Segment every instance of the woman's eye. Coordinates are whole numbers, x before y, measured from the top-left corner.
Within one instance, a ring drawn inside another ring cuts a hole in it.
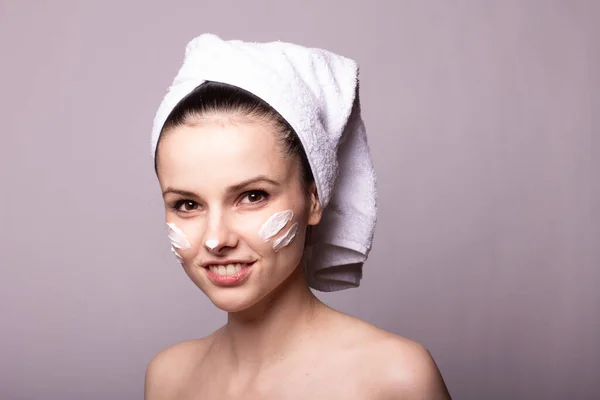
[[[198,208],[198,204],[194,201],[188,200],[181,200],[177,202],[176,202],[174,206],[174,207],[177,211],[188,212],[194,211]]]
[[[257,190],[255,191],[250,191],[245,194],[242,199],[241,203],[256,203],[260,202],[264,200],[268,197],[267,193],[261,190]]]

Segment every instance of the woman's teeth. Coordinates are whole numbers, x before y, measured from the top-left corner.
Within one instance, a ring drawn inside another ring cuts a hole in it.
[[[218,275],[224,276],[229,275],[233,275],[240,272],[245,264],[241,264],[237,263],[238,264],[218,265],[212,265],[208,267],[212,272]]]

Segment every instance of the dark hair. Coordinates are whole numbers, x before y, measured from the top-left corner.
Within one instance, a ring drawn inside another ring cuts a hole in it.
[[[288,122],[273,108],[266,102],[257,96],[241,88],[228,84],[210,81],[206,81],[197,87],[176,105],[167,118],[162,128],[156,148],[154,163],[155,171],[158,175],[158,151],[161,137],[170,130],[181,125],[192,124],[194,120],[202,117],[227,113],[236,114],[241,117],[255,117],[271,124],[280,134],[278,138],[286,154],[299,157],[301,165],[301,174],[303,186],[307,191],[314,178],[305,151],[297,134]]]

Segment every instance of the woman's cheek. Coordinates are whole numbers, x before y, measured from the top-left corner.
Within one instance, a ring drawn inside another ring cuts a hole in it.
[[[258,236],[264,241],[267,242],[280,233],[283,228],[292,220],[294,216],[294,212],[291,210],[283,210],[275,213],[269,216],[262,224],[258,232]]]
[[[273,251],[277,252],[290,244],[296,238],[298,231],[298,223],[296,222],[280,236],[273,241]]]
[[[269,254],[269,249],[271,244],[263,240],[259,235],[259,230],[262,222],[264,222],[264,219],[257,219],[254,221],[247,221],[244,223],[238,225],[237,232],[239,232],[239,238],[240,242],[244,242],[248,246],[255,252],[262,256]]]
[[[167,223],[167,228],[168,236],[171,242],[171,250],[179,262],[182,263],[187,259],[193,257],[198,251],[197,247],[198,239],[201,234],[199,231],[198,227],[190,227],[189,224],[173,223]]]
[[[261,243],[261,248],[263,248],[269,252],[277,252],[289,245],[293,242],[298,232],[298,223],[294,221],[294,211],[289,209],[272,213],[260,226],[257,233],[258,238]]]

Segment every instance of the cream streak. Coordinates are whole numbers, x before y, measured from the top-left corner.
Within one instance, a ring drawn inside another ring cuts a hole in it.
[[[190,242],[184,232],[180,229],[173,223],[167,223],[168,231],[168,236],[170,240],[173,247],[177,249],[187,249],[191,248]]]
[[[183,258],[181,256],[173,246],[171,246],[171,251],[172,251],[179,262],[183,262]]]
[[[282,248],[290,244],[296,236],[298,229],[298,224],[294,223],[288,231],[282,236],[274,241],[273,245],[273,249],[277,252],[278,251]]]
[[[284,211],[278,212],[269,217],[261,227],[258,233],[260,238],[267,242],[274,236],[278,234],[285,226],[288,222],[292,220],[294,214],[292,210],[288,210]]]

